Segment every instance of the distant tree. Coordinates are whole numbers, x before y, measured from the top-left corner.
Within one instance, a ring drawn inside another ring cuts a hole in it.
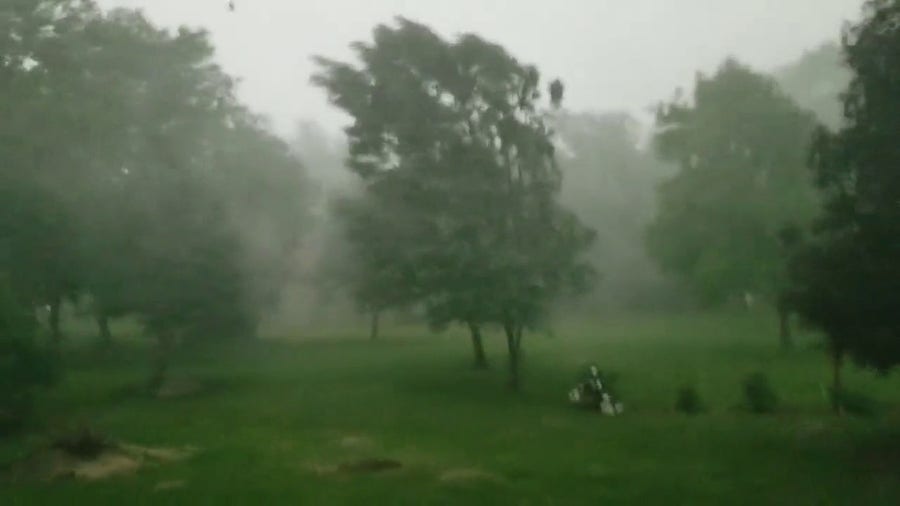
[[[843,45],[845,58],[853,72],[853,78],[844,96],[845,126],[835,134],[820,130],[812,150],[812,165],[818,184],[825,193],[824,208],[812,231],[812,236],[802,246],[792,262],[792,295],[796,307],[802,316],[825,332],[834,364],[833,398],[838,409],[842,391],[840,372],[844,356],[849,355],[863,364],[885,372],[900,362],[900,263],[900,190],[898,136],[900,129],[900,3],[896,0],[872,0],[865,3],[863,20],[845,31]]]
[[[356,302],[371,318],[370,339],[378,338],[380,317],[385,310],[403,307],[417,300],[417,289],[415,285],[415,264],[409,252],[415,245],[418,223],[404,214],[409,211],[399,197],[393,198],[387,195],[377,196],[372,195],[381,190],[391,191],[391,185],[380,185],[367,195],[342,198],[337,204],[338,217],[344,227],[347,244],[354,248],[352,260],[343,265],[342,282],[349,287]]]
[[[511,385],[517,388],[523,331],[539,322],[549,303],[564,289],[586,281],[589,270],[579,259],[594,236],[556,202],[562,176],[556,164],[550,132],[537,105],[540,81],[537,69],[520,64],[500,47],[473,35],[464,35],[450,43],[422,25],[399,18],[396,27],[381,25],[375,29],[373,44],[358,43],[353,46],[363,63],[362,68],[318,57],[322,70],[313,81],[327,90],[332,102],[355,118],[348,130],[351,169],[364,180],[368,210],[365,235],[350,235],[357,253],[377,257],[375,273],[386,274],[403,297],[422,302],[435,328],[457,321],[469,325],[478,361],[481,326],[496,324],[504,329],[508,343]]]
[[[785,258],[779,242],[779,232],[786,226],[805,223],[812,215],[816,201],[815,190],[805,168],[806,151],[816,123],[811,113],[805,112],[780,90],[775,81],[729,59],[713,77],[698,76],[692,102],[677,101],[659,107],[655,147],[663,159],[678,164],[679,173],[660,187],[658,216],[649,228],[647,242],[651,256],[668,272],[678,276],[707,304],[718,304],[748,292],[761,294],[777,307],[783,322],[787,317],[787,307],[776,302],[783,285]],[[786,332],[781,335],[784,346],[790,346],[790,336]]]
[[[655,308],[672,300],[671,288],[648,255],[644,243],[645,230],[654,217],[656,205],[656,187],[674,172],[672,167],[657,160],[653,153],[641,144],[642,125],[634,118],[624,113],[576,113],[560,110],[552,115],[560,166],[565,176],[560,196],[562,203],[572,209],[582,221],[597,231],[598,239],[588,254],[603,279],[579,305],[565,304],[574,307],[582,305],[590,312]]]
[[[815,113],[819,120],[832,130],[842,126],[843,118],[841,95],[848,85],[851,77],[850,72],[844,62],[839,44],[829,42],[807,52],[798,60],[786,66],[776,70],[774,75],[782,89],[796,101],[799,106]]]

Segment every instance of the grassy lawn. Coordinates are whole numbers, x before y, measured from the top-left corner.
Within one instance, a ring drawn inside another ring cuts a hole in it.
[[[46,442],[47,434],[62,426],[85,423],[119,439],[149,446],[195,445],[200,451],[189,460],[143,469],[131,476],[98,482],[0,483],[0,504],[416,504],[749,504],[850,504],[855,505],[900,504],[900,382],[895,374],[883,379],[849,366],[845,381],[850,388],[866,392],[883,404],[882,415],[867,419],[830,416],[822,391],[830,373],[824,355],[803,339],[795,353],[779,352],[773,322],[764,317],[710,315],[657,318],[624,318],[589,324],[560,326],[553,337],[527,335],[523,393],[513,395],[504,388],[504,359],[500,335],[489,336],[490,372],[469,370],[470,350],[465,334],[452,332],[438,336],[413,328],[386,329],[381,342],[360,341],[366,330],[296,335],[181,357],[172,374],[202,379],[216,387],[191,399],[157,400],[128,394],[147,375],[147,359],[138,347],[127,347],[102,360],[75,350],[63,383],[40,401],[40,414],[47,426],[15,439],[0,441],[0,465],[11,462]],[[590,361],[617,373],[627,413],[615,419],[577,411],[566,405],[566,394],[582,366]],[[742,377],[755,371],[766,372],[782,400],[782,412],[768,417],[739,411]],[[322,469],[370,456],[400,461],[403,468],[374,474],[322,473]],[[690,418],[672,410],[677,389],[686,382],[697,385],[710,411]],[[157,490],[158,483],[183,480],[182,488]]]

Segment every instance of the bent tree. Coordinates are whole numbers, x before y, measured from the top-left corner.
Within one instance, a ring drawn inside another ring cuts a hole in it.
[[[523,334],[539,322],[551,301],[566,290],[584,287],[592,278],[592,270],[580,258],[593,241],[594,233],[557,202],[562,176],[556,162],[551,133],[539,108],[541,80],[536,67],[521,64],[501,47],[469,33],[448,42],[422,25],[399,17],[394,26],[380,25],[374,31],[374,42],[352,45],[361,63],[356,65],[318,57],[319,71],[312,81],[326,90],[331,102],[351,115],[354,123],[347,130],[350,156],[347,164],[363,181],[366,212],[349,216],[350,244],[358,256],[375,259],[362,264],[391,275],[361,274],[362,284],[374,278],[396,286],[380,290],[423,305],[432,325],[438,328],[458,322],[470,328],[477,365],[486,365],[480,334],[486,325],[503,329],[508,345],[511,387],[518,388]]]

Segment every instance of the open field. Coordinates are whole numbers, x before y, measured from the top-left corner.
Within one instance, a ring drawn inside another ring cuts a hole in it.
[[[504,388],[504,357],[500,335],[489,336],[490,372],[471,371],[469,342],[461,332],[435,336],[416,328],[385,328],[383,339],[375,343],[351,337],[365,335],[365,329],[316,335],[298,331],[294,335],[212,351],[194,351],[180,357],[172,375],[201,379],[212,388],[194,397],[164,400],[141,397],[129,392],[147,376],[147,356],[138,344],[123,346],[113,355],[99,360],[86,349],[72,349],[65,381],[40,401],[39,415],[46,425],[36,432],[0,442],[0,466],[15,461],[46,442],[46,434],[82,422],[118,439],[148,446],[195,446],[199,453],[187,460],[142,469],[133,475],[95,482],[59,481],[52,483],[0,483],[0,504],[534,504],[840,504],[871,505],[900,503],[900,379],[895,375],[884,379],[848,366],[847,388],[866,392],[882,404],[881,415],[870,419],[831,416],[822,392],[830,371],[823,355],[807,336],[795,353],[780,353],[771,318],[749,315],[690,316],[618,319],[590,324],[558,326],[554,338],[530,334],[525,341],[524,392],[515,395]],[[566,391],[574,384],[579,368],[590,361],[617,373],[627,413],[615,419],[575,410],[566,405]],[[767,374],[782,400],[782,412],[768,417],[740,411],[742,377],[756,370]],[[676,389],[687,382],[697,386],[711,411],[692,418],[673,412]],[[366,458],[392,459],[403,467],[376,473],[341,471],[341,464]]]

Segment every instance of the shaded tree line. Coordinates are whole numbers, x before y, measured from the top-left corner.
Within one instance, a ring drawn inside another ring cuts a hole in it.
[[[661,157],[679,165],[678,173],[659,187],[659,212],[647,232],[648,250],[665,271],[678,277],[710,306],[745,293],[759,294],[778,310],[783,346],[791,346],[789,315],[798,314],[804,322],[823,332],[834,367],[832,392],[835,408],[840,411],[844,397],[840,371],[847,355],[884,373],[900,362],[900,263],[900,101],[900,3],[896,0],[871,0],[865,3],[862,20],[844,30],[841,49],[826,44],[778,74],[779,80],[753,71],[733,59],[725,62],[713,76],[698,76],[692,97],[679,96],[659,108],[653,144]]]
[[[164,378],[169,350],[181,339],[252,337],[265,308],[277,300],[283,281],[291,277],[290,257],[299,244],[309,210],[310,188],[299,162],[286,144],[268,132],[265,122],[247,110],[234,96],[235,81],[213,62],[214,51],[205,32],[181,28],[173,32],[156,28],[138,12],[123,9],[104,12],[91,2],[62,0],[23,1],[5,0],[0,4],[0,202],[0,277],[4,284],[4,310],[35,322],[38,309],[48,306],[51,341],[57,347],[64,337],[59,315],[64,300],[89,299],[103,343],[110,343],[109,319],[127,316],[137,319],[160,346],[150,383],[159,384]],[[4,325],[1,340],[18,343],[31,324]],[[16,354],[14,346],[0,345],[0,354]]]

